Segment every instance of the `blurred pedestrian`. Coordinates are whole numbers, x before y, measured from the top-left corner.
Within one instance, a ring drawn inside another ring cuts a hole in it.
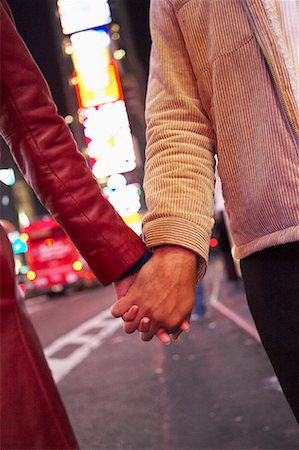
[[[232,255],[231,240],[229,231],[227,227],[225,215],[225,209],[223,196],[222,191],[221,181],[217,172],[216,172],[215,195],[215,211],[214,209],[215,224],[214,226],[217,231],[217,234],[219,238],[219,246],[221,254],[223,258],[225,272],[226,276],[229,281],[235,281],[239,280],[239,277],[236,268],[234,260]]]
[[[143,231],[146,245],[154,250],[155,266],[162,260],[166,268],[161,286],[164,301],[157,306],[154,295],[151,302],[144,300],[142,289],[153,277],[146,265],[142,274],[138,274],[132,290],[115,304],[113,311],[115,315],[122,315],[133,303],[138,305],[139,311],[135,319],[125,324],[125,330],[132,332],[139,327],[140,319],[146,315],[150,320],[148,331],[141,334],[144,340],[150,340],[159,327],[177,335],[180,320],[188,320],[193,307],[196,278],[201,280],[206,271],[211,230],[213,226],[215,153],[217,153],[218,169],[222,184],[226,211],[237,258],[241,260],[241,268],[249,305],[262,340],[281,385],[297,419],[299,420],[299,276],[299,219],[298,72],[298,1],[251,0],[152,0],[150,11],[152,45],[146,109],[147,133],[146,165],[144,183],[148,212],[143,221]],[[170,281],[169,272],[176,283]]]
[[[145,263],[150,256],[141,240],[122,220],[109,203],[101,194],[99,187],[82,155],[77,149],[75,142],[64,120],[58,115],[47,85],[24,43],[17,32],[7,3],[3,0],[0,3],[1,34],[0,38],[1,50],[1,106],[0,133],[8,145],[20,170],[45,206],[68,233],[91,268],[103,285],[107,285],[127,274],[131,274]],[[11,245],[2,226],[0,226],[1,243],[0,248],[0,286],[1,358],[0,362],[1,378],[0,449],[57,450],[79,448],[73,431],[44,356],[41,345],[26,312],[21,292],[16,283],[14,261]]]
[[[196,321],[200,320],[204,318],[206,313],[206,308],[204,300],[204,290],[203,283],[198,283],[195,289],[195,303],[193,311],[191,315],[191,319],[192,321]]]

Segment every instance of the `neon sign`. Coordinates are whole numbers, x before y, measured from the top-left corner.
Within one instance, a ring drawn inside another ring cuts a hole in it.
[[[136,167],[135,154],[132,137],[130,130],[126,109],[124,102],[121,100],[116,102],[106,104],[96,108],[89,108],[81,111],[82,116],[84,123],[84,133],[87,141],[88,151],[88,155],[91,161],[92,169],[96,178],[101,178],[113,174],[127,172],[132,170]]]
[[[63,33],[67,35],[111,23],[111,14],[109,5],[107,0],[58,0],[57,4]]]
[[[92,30],[75,34],[71,37],[72,47],[73,47],[72,58],[75,70],[76,88],[78,100],[80,107],[86,108],[116,101],[123,98],[122,90],[117,68],[115,61],[111,60],[109,47],[110,41],[108,30],[104,27],[97,30]]]

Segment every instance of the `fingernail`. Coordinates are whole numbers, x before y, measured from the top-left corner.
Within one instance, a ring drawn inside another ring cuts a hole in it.
[[[183,323],[180,328],[181,328],[181,330],[187,333],[190,331],[190,325],[187,323]]]
[[[166,345],[169,345],[171,341],[170,337],[168,335],[164,335],[160,337],[162,338],[162,343]]]

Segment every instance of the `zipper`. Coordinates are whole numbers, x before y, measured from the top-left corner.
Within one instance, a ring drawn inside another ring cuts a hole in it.
[[[251,13],[245,0],[241,0],[242,6],[245,13],[248,19],[253,32],[262,52],[269,71],[272,82],[286,123],[293,141],[297,150],[298,156],[299,156],[298,140],[298,136],[295,127],[291,118],[287,111],[286,104],[285,100],[279,86],[275,72],[271,63],[271,59],[268,54],[258,31]]]

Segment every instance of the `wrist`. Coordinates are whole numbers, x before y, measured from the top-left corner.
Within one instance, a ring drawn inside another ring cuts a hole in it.
[[[193,274],[195,273],[196,281],[198,282],[202,279],[205,274],[207,268],[207,264],[204,258],[191,250],[184,247],[177,246],[173,245],[161,245],[161,246],[153,248],[152,247],[152,251],[167,260],[175,259],[176,263],[187,269],[187,270]]]
[[[154,253],[157,253],[163,255],[180,255],[181,257],[191,261],[195,261],[196,263],[197,257],[196,253],[191,250],[188,249],[183,247],[172,245],[161,245],[163,246],[155,247],[153,250]]]
[[[134,274],[140,270],[142,266],[148,262],[148,261],[152,256],[153,255],[151,251],[150,250],[146,250],[143,256],[129,269],[123,274],[119,277],[117,281],[128,277]]]
[[[173,245],[165,245],[154,248],[154,254],[158,254],[160,258],[164,258],[165,261],[175,261],[177,267],[181,267],[183,271],[184,269],[191,273],[196,273],[197,261],[197,255],[192,251],[188,249],[181,247]]]

